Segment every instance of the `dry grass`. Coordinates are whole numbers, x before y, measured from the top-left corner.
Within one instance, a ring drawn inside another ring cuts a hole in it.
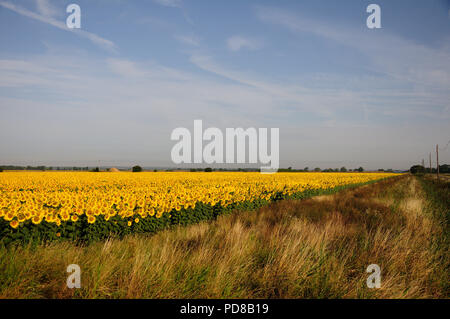
[[[216,221],[168,230],[152,236],[131,236],[121,240],[109,240],[84,247],[78,247],[70,243],[56,243],[46,246],[0,249],[0,297],[7,298],[214,298],[426,298],[449,297],[431,274],[441,267],[431,248],[431,239],[442,231],[425,208],[424,196],[415,178],[408,176],[403,178],[387,180],[354,190],[349,190],[333,195],[300,201],[282,201],[252,212],[239,212],[219,217]],[[74,263],[81,266],[82,289],[66,289],[66,266]],[[367,289],[365,268],[372,263],[380,265],[382,272],[381,289]]]

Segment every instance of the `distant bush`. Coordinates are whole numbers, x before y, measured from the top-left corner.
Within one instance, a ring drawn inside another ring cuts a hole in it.
[[[450,173],[450,165],[446,164],[442,165],[440,165],[439,168],[440,173]]]
[[[410,172],[413,174],[421,174],[425,173],[425,168],[421,165],[415,165],[410,168]]]
[[[141,167],[137,165],[132,167],[132,172],[142,172],[142,167]]]
[[[100,172],[99,167],[97,167],[93,169],[92,172],[99,172],[99,170]]]
[[[212,168],[208,167],[207,168],[206,167],[204,171],[207,172],[212,172]]]

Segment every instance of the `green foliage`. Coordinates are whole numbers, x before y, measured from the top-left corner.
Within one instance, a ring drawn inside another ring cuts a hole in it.
[[[429,203],[430,203],[428,208],[431,212],[433,217],[441,229],[442,236],[434,236],[433,240],[435,253],[437,254],[437,260],[439,264],[439,267],[435,267],[433,275],[440,284],[444,291],[450,291],[450,283],[448,279],[448,269],[450,269],[450,254],[448,253],[450,250],[450,182],[446,181],[426,178],[422,175],[419,180],[427,198]],[[443,270],[444,276],[440,276],[440,268]]]
[[[132,167],[132,172],[142,172],[142,167],[137,165]]]
[[[208,167],[207,168],[206,167],[204,171],[207,172],[212,172],[212,168]]]
[[[425,173],[425,168],[423,166],[419,165],[415,165],[410,168],[410,172],[413,174],[421,174]]]
[[[442,173],[450,173],[450,165],[446,164],[442,165],[439,165],[439,172]]]
[[[300,172],[304,172],[304,170],[300,169],[292,169],[292,167],[287,167],[289,168],[280,168],[279,167],[278,172],[293,172],[291,173]]]
[[[143,218],[136,212],[132,217],[123,217],[116,215],[107,220],[101,215],[96,216],[96,221],[92,224],[88,223],[86,214],[80,215],[78,222],[64,221],[58,226],[54,223],[50,223],[43,220],[40,224],[36,225],[29,220],[21,224],[14,230],[7,221],[0,217],[0,245],[9,245],[13,243],[43,243],[51,241],[68,240],[80,243],[87,243],[113,237],[121,238],[126,235],[134,233],[152,233],[178,225],[187,225],[206,220],[214,220],[220,215],[230,213],[235,210],[255,210],[272,202],[287,199],[305,199],[314,196],[332,194],[345,189],[376,182],[371,181],[366,183],[344,185],[328,189],[313,189],[288,195],[281,192],[274,194],[269,200],[261,199],[232,204],[224,207],[219,203],[213,206],[198,202],[195,208],[182,208],[178,211],[174,209],[168,213],[163,213],[161,217],[149,216]],[[136,223],[136,218],[140,220]],[[131,226],[127,225],[131,221]]]

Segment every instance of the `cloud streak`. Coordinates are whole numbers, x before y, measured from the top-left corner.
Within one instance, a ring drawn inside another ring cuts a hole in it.
[[[397,121],[393,126],[371,122],[365,123],[351,118],[336,118],[336,113],[355,114],[367,102],[366,112],[373,113],[369,106],[377,103],[380,112],[391,112],[390,116],[411,119],[424,111],[422,105],[402,107],[403,102],[394,109],[389,107],[392,96],[382,97],[378,94],[368,98],[365,93],[342,90],[305,88],[291,83],[277,84],[242,71],[230,70],[206,56],[193,56],[191,61],[201,69],[233,81],[224,81],[204,73],[198,74],[167,67],[153,62],[138,62],[127,59],[105,59],[63,53],[56,56],[33,56],[27,59],[0,59],[0,88],[6,88],[0,96],[2,115],[0,119],[0,134],[5,137],[0,143],[4,161],[19,162],[25,158],[40,160],[44,164],[65,162],[80,166],[84,161],[74,161],[77,157],[93,163],[99,158],[126,161],[138,161],[145,165],[170,165],[170,133],[173,128],[182,126],[190,128],[194,119],[201,118],[207,126],[224,127],[280,127],[282,165],[305,167],[313,164],[291,162],[295,159],[325,162],[334,153],[333,160],[341,160],[343,166],[349,158],[368,168],[376,168],[377,161],[385,160],[381,151],[374,154],[372,147],[393,153],[391,157],[404,163],[416,152],[416,140],[431,141],[435,134],[449,132],[442,124],[442,119],[431,126],[422,125],[422,129]],[[35,95],[18,95],[13,92],[40,92]],[[360,113],[361,121],[366,114]],[[394,168],[403,168],[400,163]]]
[[[27,52],[14,59],[7,53],[0,53],[0,136],[1,160],[13,163],[40,161],[44,165],[97,163],[98,159],[120,160],[122,164],[170,165],[170,130],[180,126],[191,128],[193,119],[202,118],[206,126],[225,127],[280,127],[281,166],[316,166],[339,167],[351,163],[352,167],[379,168],[377,163],[384,161],[383,167],[408,168],[424,145],[437,142],[436,138],[450,134],[448,125],[450,100],[446,80],[448,69],[446,65],[447,49],[428,48],[385,33],[376,35],[375,44],[366,39],[366,34],[324,21],[309,20],[285,10],[259,8],[256,12],[260,20],[274,29],[264,34],[264,45],[282,32],[294,39],[306,31],[331,43],[336,42],[363,53],[366,65],[354,68],[359,72],[314,73],[314,66],[303,70],[289,55],[301,59],[308,56],[299,51],[291,51],[274,41],[266,52],[257,51],[258,59],[265,55],[263,68],[260,61],[248,62],[254,52],[234,53],[252,49],[252,38],[241,34],[254,34],[254,31],[239,30],[229,39],[222,33],[209,42],[213,38],[193,30],[167,28],[166,36],[173,37],[183,44],[182,54],[176,55],[169,51],[180,49],[174,41],[170,41],[171,48],[162,46],[160,64],[156,54],[143,57],[141,44],[132,52],[133,44],[119,57],[89,51],[64,47],[50,50],[42,55]],[[70,31],[42,8],[34,13],[1,0],[0,5],[20,10],[24,16]],[[168,11],[175,10],[170,14],[182,20],[178,7],[166,5]],[[288,58],[279,57],[273,51],[283,51]],[[290,68],[293,72],[285,73],[282,68]],[[368,67],[378,71],[366,73]],[[342,161],[335,166],[330,161]],[[229,50],[225,46],[231,38]]]
[[[200,38],[194,35],[176,35],[175,38],[177,40],[181,43],[191,46],[198,47],[200,44]]]
[[[152,0],[156,3],[163,6],[172,7],[181,8],[182,4],[182,1],[180,0]]]
[[[257,17],[264,22],[284,27],[295,34],[310,33],[322,38],[340,43],[359,51],[370,57],[374,65],[371,70],[378,72],[382,72],[390,77],[420,85],[426,85],[435,87],[446,88],[450,87],[450,52],[448,48],[436,49],[417,44],[395,35],[384,32],[374,33],[369,33],[364,29],[352,29],[337,25],[331,25],[326,22],[315,20],[302,15],[296,14],[277,8],[259,6],[255,8]]]
[[[41,14],[42,15],[48,17],[52,17],[57,15],[57,11],[55,7],[48,1],[50,0],[36,0],[36,5],[38,10]]]
[[[117,53],[117,47],[114,42],[90,32],[78,29],[71,29],[67,27],[65,23],[59,21],[49,16],[41,15],[6,1],[0,1],[0,6],[4,7],[17,13],[21,15],[47,24],[57,28],[61,30],[67,31],[89,40],[94,44],[108,51],[113,53]],[[41,8],[46,8],[45,5]]]
[[[245,48],[246,49],[253,50],[260,49],[262,45],[261,41],[238,35],[235,35],[227,39],[227,45],[228,49],[235,52]]]

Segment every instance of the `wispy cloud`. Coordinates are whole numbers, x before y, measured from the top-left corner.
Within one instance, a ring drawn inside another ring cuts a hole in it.
[[[450,87],[450,52],[448,47],[432,48],[409,41],[399,36],[385,32],[373,33],[368,34],[365,29],[353,28],[331,24],[324,21],[318,21],[303,15],[292,13],[288,11],[276,8],[259,6],[256,10],[257,17],[264,22],[281,26],[294,33],[310,33],[328,40],[334,41],[355,49],[363,53],[371,59],[373,71],[381,72],[390,77],[415,84],[435,87],[446,88]]]
[[[106,60],[110,69],[115,73],[122,76],[127,77],[139,77],[144,75],[146,73],[142,71],[142,70],[138,68],[134,62],[128,60],[120,59],[115,59],[111,58]]]
[[[389,117],[413,119],[437,114],[419,104],[413,107],[402,100],[392,109],[392,96],[382,97],[385,92],[369,97],[363,92],[321,88],[313,90],[291,82],[277,83],[239,69],[229,68],[215,61],[213,57],[194,55],[190,60],[201,69],[232,80],[225,81],[204,73],[189,72],[167,67],[151,61],[145,62],[122,58],[107,59],[64,51],[55,55],[31,56],[26,59],[0,59],[0,87],[5,88],[0,96],[2,115],[0,119],[0,135],[6,137],[0,141],[0,149],[5,150],[3,160],[15,162],[29,158],[39,159],[47,164],[51,161],[79,164],[89,161],[95,163],[99,158],[118,159],[152,165],[170,165],[170,130],[180,126],[191,127],[193,119],[202,118],[205,124],[217,127],[280,127],[282,142],[281,148],[283,165],[296,165],[290,160],[297,159],[326,160],[332,152],[335,159],[344,161],[351,158],[366,167],[363,161],[370,163],[384,158],[384,151],[397,151],[399,160],[407,161],[414,155],[415,145],[407,143],[419,139],[430,141],[439,134],[448,133],[448,127],[443,127],[443,118],[421,129],[411,125],[402,126],[401,121],[392,126],[372,122],[359,123],[374,112],[370,105],[378,104],[379,112],[389,112]],[[36,95],[23,94],[18,96],[13,92],[25,92],[38,91]],[[345,121],[335,116],[340,113],[345,114]],[[357,119],[361,106],[366,105]],[[379,148],[373,153],[374,144]]]
[[[182,0],[153,0],[154,3],[167,7],[175,8],[180,9],[186,22],[187,22],[192,25],[194,24],[193,20],[191,19],[186,9],[184,8]]]
[[[184,44],[192,46],[199,46],[200,44],[200,38],[194,35],[177,35],[176,34],[175,39]]]
[[[41,15],[48,17],[53,17],[57,15],[57,9],[51,4],[49,0],[36,0],[36,3],[37,9]]]
[[[81,37],[88,39],[93,43],[98,46],[111,52],[117,52],[117,48],[115,44],[111,41],[95,34],[90,32],[78,29],[71,29],[67,27],[65,23],[59,21],[49,16],[41,15],[29,10],[6,1],[0,1],[0,6],[4,7],[17,13],[23,16],[28,17],[55,27],[62,30],[66,31],[71,32]]]
[[[176,7],[180,8],[182,5],[182,1],[180,0],[153,0],[154,2],[163,6],[172,7]]]
[[[227,39],[227,45],[228,49],[235,52],[240,50],[244,48],[252,50],[255,50],[261,48],[262,44],[260,40],[242,36],[240,35],[235,35]]]

